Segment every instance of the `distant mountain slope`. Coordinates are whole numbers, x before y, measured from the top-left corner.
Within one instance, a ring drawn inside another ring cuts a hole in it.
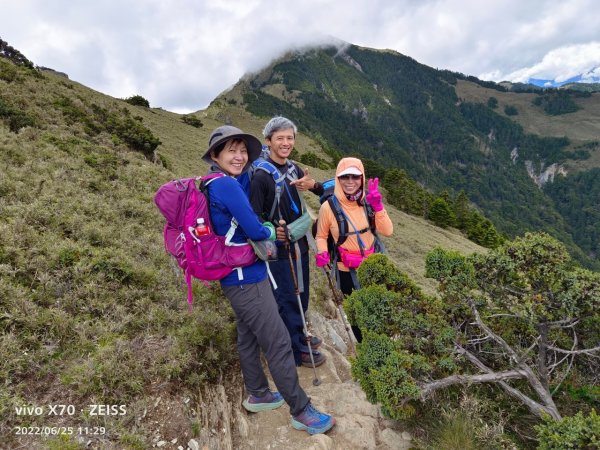
[[[562,214],[556,204],[560,199],[549,196],[537,186],[550,177],[548,170],[567,173],[575,167],[586,171],[585,160],[593,164],[600,151],[591,139],[596,133],[600,115],[600,98],[593,94],[573,100],[568,92],[558,99],[563,102],[574,102],[580,109],[577,113],[548,116],[541,107],[528,106],[536,94],[503,92],[504,88],[489,82],[473,85],[478,94],[464,95],[469,83],[464,75],[432,69],[398,53],[346,45],[340,48],[328,47],[287,55],[259,73],[246,77],[232,89],[216,99],[216,103],[224,105],[242,102],[249,112],[265,118],[277,113],[296,119],[303,131],[341,154],[353,154],[375,161],[385,168],[402,167],[414,178],[432,190],[465,190],[469,196],[501,230],[510,235],[520,234],[526,230],[546,230],[565,242],[577,259],[592,267],[598,267],[595,244],[574,241],[580,222]],[[509,105],[508,98],[518,102],[516,114],[507,114],[502,107],[492,108],[486,103],[492,95],[502,99],[501,106]],[[565,133],[552,133],[542,125],[550,119],[570,131],[570,138],[565,138]],[[543,97],[547,104],[555,105],[554,97]],[[579,117],[587,115],[588,120],[574,120],[575,114]],[[576,132],[569,124],[578,123]]]

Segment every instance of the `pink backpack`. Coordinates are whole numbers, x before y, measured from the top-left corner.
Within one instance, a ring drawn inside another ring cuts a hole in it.
[[[238,223],[233,218],[228,233],[224,236],[214,234],[209,212],[209,205],[207,188],[208,184],[225,175],[221,173],[214,173],[203,177],[173,180],[160,187],[154,197],[155,204],[166,219],[164,230],[164,242],[166,251],[174,257],[185,274],[188,301],[190,312],[192,305],[192,277],[198,278],[208,285],[207,281],[220,280],[229,274],[235,269],[253,264],[258,259],[251,245],[230,243]],[[208,227],[208,232],[198,237],[194,231],[198,218],[203,218]]]

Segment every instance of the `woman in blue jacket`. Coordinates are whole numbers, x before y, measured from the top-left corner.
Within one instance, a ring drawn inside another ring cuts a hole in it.
[[[258,260],[252,265],[235,270],[220,281],[224,294],[229,300],[236,316],[238,337],[237,344],[245,386],[249,396],[242,404],[248,411],[255,412],[278,408],[285,402],[289,404],[293,427],[313,434],[327,432],[335,423],[335,418],[315,410],[304,390],[300,387],[289,334],[278,312],[278,308],[267,275],[267,267],[264,261]],[[260,154],[261,144],[257,138],[237,128],[225,125],[214,130],[209,139],[209,147],[202,159],[211,164],[211,172],[222,172],[229,176],[216,179],[208,185],[211,219],[215,234],[226,235],[234,218],[238,225],[230,242],[242,244],[246,243],[248,238],[254,240],[275,239],[276,233],[273,224],[259,222],[248,200],[248,182],[240,183],[237,178],[245,172]],[[272,377],[279,392],[271,392],[260,359],[260,350],[264,352]]]

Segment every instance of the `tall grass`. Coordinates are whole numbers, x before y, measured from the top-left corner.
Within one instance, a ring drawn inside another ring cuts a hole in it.
[[[233,315],[217,288],[212,291],[196,285],[194,313],[188,315],[183,280],[164,252],[161,233],[163,221],[151,200],[157,187],[176,175],[149,159],[147,150],[110,134],[110,129],[90,131],[84,120],[71,120],[61,105],[79,105],[79,114],[85,114],[85,104],[97,104],[104,111],[112,111],[109,119],[120,123],[121,133],[131,122],[130,115],[113,105],[115,101],[55,77],[35,78],[23,70],[16,82],[0,81],[0,98],[8,98],[26,114],[36,117],[35,125],[12,129],[9,123],[0,123],[0,380],[0,416],[4,444],[17,439],[11,427],[24,425],[25,418],[15,415],[15,406],[71,403],[79,407],[91,403],[131,405],[143,400],[146,392],[153,383],[174,384],[179,389],[194,391],[201,385],[219,380],[235,360]],[[44,426],[60,419],[44,418]],[[136,127],[145,126],[138,118]]]

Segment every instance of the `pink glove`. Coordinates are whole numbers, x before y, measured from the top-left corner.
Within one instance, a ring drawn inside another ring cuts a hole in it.
[[[330,258],[328,252],[325,251],[323,252],[315,255],[316,265],[319,267],[323,267],[330,263]]]
[[[366,199],[373,208],[374,212],[378,212],[384,209],[382,201],[382,196],[378,189],[379,178],[373,179],[368,179],[368,194],[366,195]]]

